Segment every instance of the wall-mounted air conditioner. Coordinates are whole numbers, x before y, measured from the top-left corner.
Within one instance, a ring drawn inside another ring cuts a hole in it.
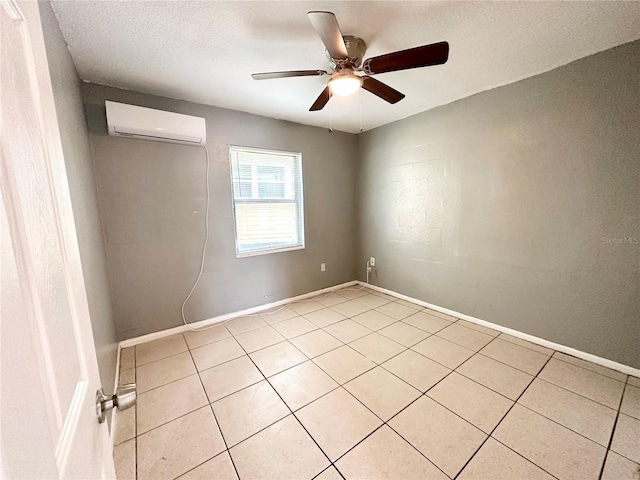
[[[206,124],[204,118],[119,103],[111,101],[105,101],[106,112],[109,135],[191,145],[204,145],[206,141]]]

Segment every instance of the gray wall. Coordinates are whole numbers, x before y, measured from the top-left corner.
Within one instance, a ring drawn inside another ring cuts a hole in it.
[[[452,103],[362,134],[359,146],[359,262],[374,254],[378,260],[373,283],[427,302],[640,368],[640,286],[639,281],[640,239],[640,41],[606,51],[540,75]]]
[[[205,180],[205,151],[197,147],[107,136],[104,99],[205,117],[207,124],[207,143],[211,156],[211,191],[210,236],[204,274],[186,309],[187,320],[191,322],[271,302],[355,279],[357,136],[257,116],[239,112],[85,83],[83,90],[89,125],[119,339],[124,339],[181,325],[180,306],[197,275],[204,236]],[[303,250],[236,259],[235,250],[228,151],[229,144],[302,152],[306,246]],[[322,261],[326,263],[327,272],[319,272]]]
[[[38,2],[46,48],[69,185],[92,326],[101,378],[104,388],[110,391],[114,383],[117,349],[116,326],[112,308],[107,266],[94,178],[88,129],[82,100],[81,83],[52,9],[49,2]]]

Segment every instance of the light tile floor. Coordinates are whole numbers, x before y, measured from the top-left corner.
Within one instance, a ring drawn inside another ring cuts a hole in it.
[[[640,380],[623,374],[369,289],[347,289],[277,309],[270,314],[240,318],[207,330],[176,335],[121,351],[121,383],[138,382],[138,406],[118,414],[114,456],[119,479],[342,479],[587,479],[619,480],[640,478]]]

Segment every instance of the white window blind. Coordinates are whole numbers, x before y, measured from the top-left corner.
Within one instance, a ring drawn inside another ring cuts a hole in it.
[[[304,248],[303,196],[301,154],[258,149],[243,147],[229,146],[236,247],[236,253],[238,257]]]

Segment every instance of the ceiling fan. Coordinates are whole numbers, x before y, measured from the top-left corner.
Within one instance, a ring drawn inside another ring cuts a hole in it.
[[[258,80],[293,77],[330,75],[329,82],[309,110],[314,111],[322,110],[333,95],[346,96],[353,94],[361,87],[388,102],[394,104],[403,99],[405,95],[370,76],[376,74],[442,64],[448,60],[449,46],[448,42],[440,42],[369,58],[363,62],[366,46],[365,42],[358,37],[342,35],[335,15],[331,12],[319,11],[312,11],[307,14],[325,46],[331,72],[320,70],[305,70],[257,73],[251,75],[253,79]],[[356,74],[363,71],[364,75]]]

